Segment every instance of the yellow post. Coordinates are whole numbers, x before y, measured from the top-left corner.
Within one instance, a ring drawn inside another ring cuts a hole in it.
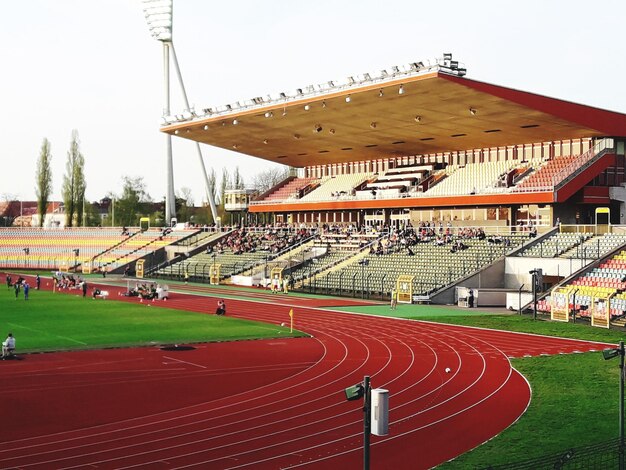
[[[293,308],[292,308],[289,313],[290,319],[290,333],[294,332],[293,331],[293,319],[294,317]]]

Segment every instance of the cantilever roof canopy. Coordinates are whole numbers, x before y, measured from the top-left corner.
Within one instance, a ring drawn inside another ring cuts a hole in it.
[[[386,82],[336,91],[282,103],[273,102],[267,105],[162,127],[162,131],[200,142],[294,167],[340,163],[398,156],[414,155],[596,136],[626,136],[626,115],[476,81],[440,72],[434,72]]]

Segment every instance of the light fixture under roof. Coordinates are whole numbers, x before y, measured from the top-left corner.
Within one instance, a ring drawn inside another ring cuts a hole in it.
[[[209,129],[209,126],[207,125],[205,125],[204,128],[205,131]]]
[[[293,138],[297,140],[300,139],[300,135],[296,133],[296,134],[293,135]]]
[[[326,104],[325,101],[322,101],[322,108],[326,108]]]
[[[231,147],[233,147],[233,149],[237,150],[239,148],[238,144],[235,144]]]
[[[233,125],[238,125],[239,123],[238,119],[234,119],[232,122]]]
[[[304,106],[304,110],[307,111],[311,110],[310,109],[310,105],[308,104],[307,104]]]
[[[472,116],[476,115],[477,114],[477,110],[474,108],[469,108],[469,111]]]
[[[415,61],[404,65],[383,69],[376,73],[366,73],[348,76],[346,80],[341,82],[329,81],[322,84],[314,85],[298,88],[288,93],[282,92],[276,95],[259,96],[240,102],[213,108],[204,108],[204,115],[219,114],[225,114],[252,107],[259,107],[268,104],[275,109],[285,105],[293,100],[310,110],[319,102],[324,109],[325,105],[324,99],[328,99],[329,92],[335,91],[352,93],[355,88],[360,92],[368,90],[368,84],[375,83],[378,88],[378,96],[383,97],[385,93],[385,87],[399,86],[397,90],[400,95],[405,94],[404,85],[397,82],[392,84],[392,80],[405,81],[402,77],[406,77],[409,82],[412,76],[427,72],[440,71],[444,73],[461,77],[466,74],[465,66],[460,62],[452,60],[452,54],[446,53],[442,60],[441,56],[434,61]],[[351,95],[343,94],[346,103],[351,101]],[[192,112],[192,116],[186,119],[190,120],[199,117]],[[158,0],[146,0],[146,3],[158,3]],[[172,0],[167,0],[168,4],[172,4]],[[266,107],[261,113],[265,114]],[[285,110],[282,115],[287,115]],[[164,125],[170,124],[166,121]],[[389,88],[392,93],[393,88]]]
[[[268,111],[265,113],[265,117],[268,118],[269,118],[273,117],[273,113],[272,111]]]
[[[330,134],[334,135],[336,131],[335,130],[334,128],[331,128],[329,131]]]
[[[316,133],[320,133],[323,129],[321,125],[322,124],[316,124],[314,127],[313,131]]]
[[[377,127],[377,123],[375,122],[371,122],[370,124],[370,128],[375,129]]]
[[[421,118],[422,120],[421,116],[417,115],[417,117],[416,115],[414,119],[416,123],[417,121],[418,123],[421,122]]]
[[[264,139],[263,141],[264,142],[262,143],[267,145],[268,143],[268,139]]]

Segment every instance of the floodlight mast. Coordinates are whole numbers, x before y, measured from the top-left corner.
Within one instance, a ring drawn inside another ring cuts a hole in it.
[[[214,198],[213,190],[210,186],[202,153],[199,142],[195,142],[196,148],[203,174],[205,181],[205,188],[206,194],[210,207],[213,219],[216,224],[218,220],[217,210]],[[170,42],[172,57],[182,93],[186,111],[191,112],[191,110],[183,80],[173,42]]]
[[[151,35],[162,43],[163,49],[164,83],[164,104],[163,115],[166,116],[170,114],[170,96],[169,73],[169,46],[172,40],[172,30],[173,0],[143,0],[143,10]],[[170,226],[172,219],[176,219],[174,186],[172,148],[172,142],[171,135],[166,134],[166,159],[167,185],[165,209],[164,214],[166,225]]]
[[[172,39],[172,32],[173,0],[143,0],[143,9],[149,29],[153,37],[163,43],[164,83],[164,102],[163,117],[170,116],[170,73],[169,69],[170,59],[170,51],[182,93],[186,111],[191,112],[190,107]],[[173,171],[172,144],[172,136],[167,133],[166,138],[167,170],[167,186],[165,216],[168,225],[176,215]],[[217,211],[212,190],[210,186],[200,146],[196,141],[196,147],[205,181],[205,189],[214,221],[218,221]]]

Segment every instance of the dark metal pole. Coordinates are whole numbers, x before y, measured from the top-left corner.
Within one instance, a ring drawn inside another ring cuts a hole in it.
[[[620,340],[619,345],[619,466],[620,470],[624,470],[624,342]]]
[[[525,284],[522,284],[519,289],[518,294],[519,294],[518,301],[518,314],[521,315],[522,315],[522,306],[521,301],[522,303],[521,296],[522,290]]]
[[[532,277],[532,281],[533,303],[533,320],[537,320],[537,277],[536,272],[533,272]]]
[[[369,470],[370,466],[370,445],[371,423],[370,406],[371,408],[371,395],[370,376],[364,376],[364,449],[364,470]]]

